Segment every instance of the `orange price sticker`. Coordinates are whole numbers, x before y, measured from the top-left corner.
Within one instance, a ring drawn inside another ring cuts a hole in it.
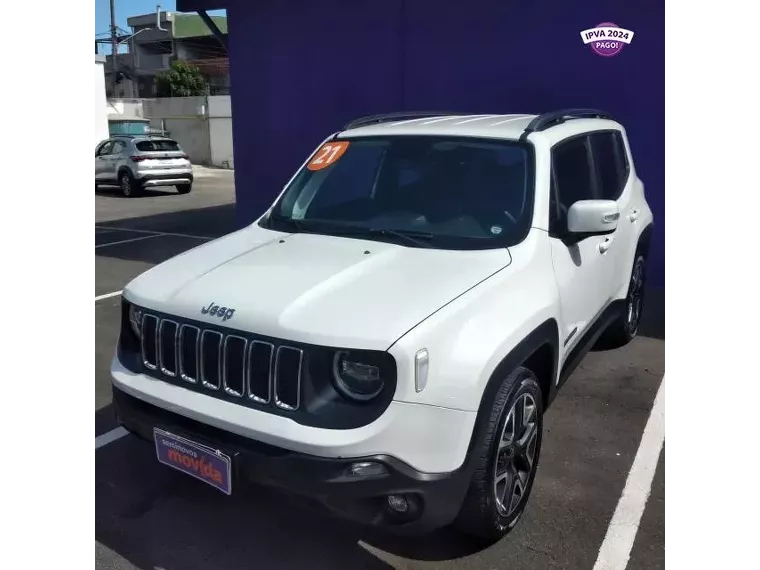
[[[348,147],[349,143],[348,141],[343,141],[341,142],[332,142],[324,144],[316,153],[311,161],[307,165],[307,169],[314,171],[320,170],[328,167],[334,163],[344,154]]]

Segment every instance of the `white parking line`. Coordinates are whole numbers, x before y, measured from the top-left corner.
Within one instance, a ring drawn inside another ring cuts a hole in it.
[[[127,430],[122,427],[119,427],[100,435],[95,438],[95,449],[102,447],[129,434]]]
[[[202,240],[211,240],[216,238],[181,233],[165,232],[151,230],[124,228],[119,228],[108,226],[95,225],[95,228],[105,230],[115,230],[127,232],[140,233],[161,236],[171,236]]]
[[[121,290],[109,293],[100,295],[95,297],[95,302],[97,302],[101,300],[118,296],[122,294],[122,290]]]
[[[149,239],[159,237],[159,235],[147,235],[134,238],[112,242],[96,245],[95,248],[96,249],[104,247],[116,245],[133,242],[141,240]]]
[[[623,491],[598,554],[593,570],[625,570],[646,504],[651,492],[651,486],[665,437],[664,406],[664,390],[665,382],[663,378],[656,397]]]

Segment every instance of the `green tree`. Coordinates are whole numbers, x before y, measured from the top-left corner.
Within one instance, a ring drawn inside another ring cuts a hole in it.
[[[180,60],[173,61],[169,70],[157,74],[157,97],[181,97],[196,96],[205,94],[206,88],[206,82],[201,72],[195,65]]]

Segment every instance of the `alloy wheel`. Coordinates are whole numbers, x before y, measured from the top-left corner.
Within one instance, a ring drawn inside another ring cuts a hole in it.
[[[126,196],[131,196],[132,187],[130,179],[126,173],[121,176],[121,185],[122,193]]]
[[[630,336],[633,337],[637,332],[639,325],[641,316],[643,301],[645,273],[643,259],[639,258],[632,273],[627,302],[627,314],[626,327]]]
[[[494,479],[493,490],[497,509],[500,515],[509,516],[517,509],[526,493],[535,470],[536,447],[538,435],[537,405],[532,395],[523,393],[515,401],[509,411],[499,439],[494,462]]]

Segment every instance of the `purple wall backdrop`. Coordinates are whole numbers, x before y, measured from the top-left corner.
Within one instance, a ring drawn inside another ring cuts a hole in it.
[[[238,221],[245,225],[261,214],[309,152],[325,137],[356,116],[399,110],[435,109],[484,113],[540,112],[566,107],[595,107],[607,110],[627,127],[638,170],[656,217],[650,273],[651,282],[664,284],[664,3],[660,0],[582,0],[574,3],[563,0],[332,0],[308,1],[178,0],[179,10],[224,6],[228,9]],[[613,22],[636,33],[633,42],[612,58],[598,57],[581,40],[579,32],[603,22]]]

